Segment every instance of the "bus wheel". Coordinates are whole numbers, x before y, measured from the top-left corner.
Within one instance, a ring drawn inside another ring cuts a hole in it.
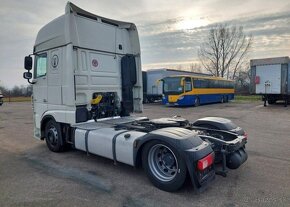
[[[194,106],[196,107],[200,105],[200,101],[199,97],[196,97],[195,99]]]
[[[225,96],[225,103],[227,103],[229,101],[228,96]]]

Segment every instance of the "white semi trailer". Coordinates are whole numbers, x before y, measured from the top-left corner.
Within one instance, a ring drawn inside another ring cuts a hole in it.
[[[136,26],[131,23],[112,20],[95,15],[83,10],[68,2],[64,14],[44,26],[38,33],[34,47],[33,54],[25,57],[25,67],[27,71],[23,75],[33,86],[34,137],[45,141],[49,149],[54,152],[60,152],[70,147],[101,156],[136,167],[142,166],[153,184],[159,188],[168,191],[174,191],[182,186],[188,174],[193,184],[198,190],[202,189],[212,180],[217,172],[225,175],[227,168],[236,169],[248,158],[245,150],[246,136],[243,130],[235,125],[229,120],[221,118],[205,118],[190,124],[187,120],[178,117],[172,118],[163,118],[151,120],[145,117],[129,116],[133,112],[142,112],[142,77],[139,40]],[[213,164],[222,162],[223,166],[222,171],[217,171]],[[34,55],[34,71],[32,75],[31,71]]]
[[[250,89],[252,94],[262,95],[264,102],[264,106],[266,106],[266,103],[270,104],[274,104],[277,100],[284,100],[285,106],[287,106],[287,104],[290,100],[290,84],[288,84],[290,79],[290,61],[289,57],[278,57],[274,58],[254,59],[250,61],[251,69]]]

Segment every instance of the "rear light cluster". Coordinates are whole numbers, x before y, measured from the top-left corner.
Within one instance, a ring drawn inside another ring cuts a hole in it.
[[[244,136],[246,140],[248,139],[248,135],[245,131]]]
[[[213,153],[209,154],[205,157],[199,160],[198,159],[197,165],[197,169],[201,171],[205,170],[207,168],[213,164],[214,160],[214,153],[212,152]]]

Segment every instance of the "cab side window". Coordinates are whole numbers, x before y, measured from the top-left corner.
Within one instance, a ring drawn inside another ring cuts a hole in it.
[[[47,53],[43,53],[41,54],[36,56],[36,60],[34,77],[37,78],[41,77],[46,76],[47,70]]]

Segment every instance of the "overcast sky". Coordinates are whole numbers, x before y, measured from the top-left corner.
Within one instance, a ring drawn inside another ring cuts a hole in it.
[[[246,34],[252,34],[254,38],[254,44],[250,54],[250,58],[258,58],[282,56],[290,56],[290,0],[284,0],[177,0],[82,0],[74,0],[73,3],[82,8],[98,15],[114,19],[133,22],[137,25],[139,31],[142,56],[142,67],[145,69],[167,67],[175,68],[182,64],[185,68],[188,64],[198,62],[197,53],[198,47],[202,40],[207,34],[210,27],[217,23],[227,23],[244,26]],[[31,0],[0,0],[0,45],[1,49],[0,56],[0,84],[9,87],[16,85],[26,84],[26,81],[22,79],[23,67],[23,60],[24,56],[32,52],[33,45],[38,31],[41,27],[53,19],[63,14],[67,0],[51,0],[47,1]]]

